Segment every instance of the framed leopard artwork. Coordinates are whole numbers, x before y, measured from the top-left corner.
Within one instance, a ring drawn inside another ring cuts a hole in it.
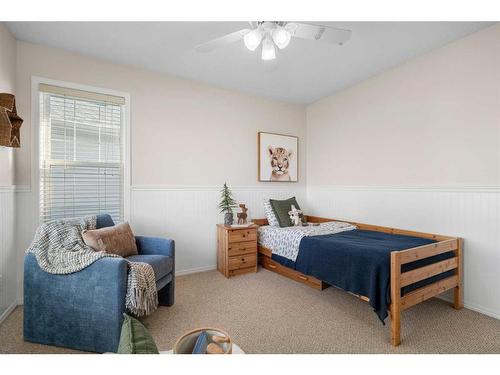
[[[258,132],[258,177],[259,181],[272,182],[298,182],[298,137],[294,136],[263,132]]]

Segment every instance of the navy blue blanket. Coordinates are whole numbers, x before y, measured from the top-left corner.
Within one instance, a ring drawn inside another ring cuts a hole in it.
[[[301,241],[297,258],[295,262],[283,257],[273,254],[272,259],[288,267],[293,268],[304,274],[313,276],[320,280],[356,294],[368,297],[371,305],[383,323],[388,314],[387,309],[390,303],[390,252],[434,243],[434,240],[417,237],[389,234],[380,232],[361,230],[353,230],[336,234],[304,237]],[[402,272],[404,272],[442,260],[452,257],[454,252],[449,252],[403,265]],[[454,274],[452,270],[411,285],[402,289],[402,295],[410,291]]]

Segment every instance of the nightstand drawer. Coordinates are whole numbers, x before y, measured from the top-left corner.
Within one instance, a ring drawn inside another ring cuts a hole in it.
[[[237,230],[230,230],[228,236],[228,242],[230,243],[246,241],[256,241],[257,239],[257,233],[256,229],[241,229]]]
[[[251,267],[255,267],[257,263],[257,255],[255,254],[249,254],[245,255],[232,257],[229,258],[229,270],[234,270],[238,269]]]
[[[230,243],[228,246],[228,256],[232,257],[233,256],[237,256],[245,254],[254,253],[258,252],[257,251],[257,242],[255,241],[250,241],[246,242]]]

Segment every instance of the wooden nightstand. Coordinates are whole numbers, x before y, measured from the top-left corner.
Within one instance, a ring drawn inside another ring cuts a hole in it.
[[[218,244],[217,265],[220,272],[227,278],[246,273],[257,272],[257,230],[258,226],[254,225],[242,228],[226,226],[223,224],[217,224]]]

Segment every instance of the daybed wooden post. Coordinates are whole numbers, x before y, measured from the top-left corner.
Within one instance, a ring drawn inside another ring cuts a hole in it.
[[[400,343],[400,327],[401,323],[400,319],[401,315],[401,306],[400,302],[401,296],[401,288],[400,283],[401,277],[401,264],[399,254],[396,250],[391,253],[391,268],[390,287],[391,303],[390,307],[391,329],[391,342],[392,346],[398,346]]]
[[[456,274],[458,277],[458,285],[454,289],[454,308],[459,309],[463,308],[463,239],[458,237],[457,242],[457,248],[454,252],[457,259],[457,263]]]

